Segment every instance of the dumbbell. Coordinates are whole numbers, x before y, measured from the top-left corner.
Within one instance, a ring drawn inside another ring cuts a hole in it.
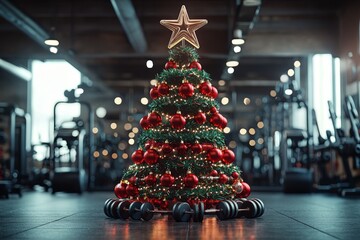
[[[248,218],[255,218],[261,216],[264,212],[264,205],[260,199],[251,199],[253,200],[238,201],[230,200],[226,200],[219,203],[216,207],[216,209],[210,209],[205,211],[205,214],[209,215],[216,214],[218,218],[218,219],[223,220],[235,218],[245,217]]]
[[[203,203],[197,204],[194,205],[193,210],[188,203],[184,202],[179,202],[174,205],[172,211],[168,210],[155,210],[153,205],[147,201],[143,203],[135,201],[131,203],[127,200],[123,201],[112,199],[107,199],[104,204],[104,212],[106,216],[117,219],[128,219],[129,217],[134,220],[141,220],[148,221],[152,219],[155,214],[159,214],[172,215],[175,220],[179,222],[188,222],[194,215],[194,222],[202,222],[204,215],[205,208]]]
[[[192,216],[194,222],[202,222],[205,214],[208,215],[216,215],[221,220],[243,217],[250,218],[260,217],[264,212],[264,204],[260,199],[256,199],[241,201],[226,200],[219,203],[215,209],[211,209],[205,210],[204,203],[194,204],[193,208],[186,202],[179,202],[174,205],[172,211],[168,210],[155,210],[153,205],[147,202],[143,203],[135,201],[131,203],[127,200],[123,201],[108,199],[104,205],[104,212],[108,217],[127,219],[130,217],[134,220],[141,220],[148,221],[153,218],[154,214],[156,213],[172,215],[175,220],[179,222],[189,222]]]

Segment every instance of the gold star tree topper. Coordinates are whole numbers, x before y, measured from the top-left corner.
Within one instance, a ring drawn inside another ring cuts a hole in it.
[[[181,41],[185,40],[194,46],[194,47],[198,48],[200,47],[195,31],[203,26],[209,22],[205,19],[192,19],[190,20],[185,6],[183,5],[178,16],[177,20],[160,20],[160,24],[172,31],[172,34],[168,46],[169,50]]]

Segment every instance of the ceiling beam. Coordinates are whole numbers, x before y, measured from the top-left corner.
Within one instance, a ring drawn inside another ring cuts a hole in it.
[[[0,58],[0,68],[2,68],[7,71],[18,77],[22,79],[22,80],[29,81],[32,79],[32,73],[26,69],[15,65]]]
[[[35,41],[44,47],[46,46],[44,42],[44,40],[48,38],[49,34],[44,31],[40,26],[27,16],[24,14],[14,6],[8,1],[6,0],[2,0],[4,1],[0,1],[0,16],[1,16],[18,28],[23,32],[26,34]]]
[[[115,12],[125,32],[130,43],[135,51],[142,53],[147,50],[147,44],[144,33],[137,16],[133,5],[131,0],[111,0],[112,5]]]

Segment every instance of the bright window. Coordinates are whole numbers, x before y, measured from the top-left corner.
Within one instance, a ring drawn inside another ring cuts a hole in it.
[[[341,116],[341,98],[340,75],[340,61],[336,58],[334,59],[331,54],[317,54],[313,56],[313,95],[314,107],[316,114],[320,130],[322,137],[326,138],[326,131],[329,130],[333,132],[333,126],[330,118],[328,105],[328,101],[332,101],[337,118],[336,122],[337,126],[335,127],[339,127]]]
[[[66,100],[64,93],[65,90],[69,90],[77,87],[81,81],[81,73],[66,61],[62,60],[41,62],[43,61],[34,60],[32,63],[33,78],[32,83],[32,143],[35,144],[41,142],[52,142],[53,122],[54,117],[53,112],[56,102]],[[80,115],[80,105],[69,104],[69,106],[65,106],[65,104],[61,104],[57,108],[57,112],[61,112],[62,114],[56,117],[58,122],[69,120]]]

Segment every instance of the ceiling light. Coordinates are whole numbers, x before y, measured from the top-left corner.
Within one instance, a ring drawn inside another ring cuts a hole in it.
[[[99,118],[103,118],[105,117],[107,112],[105,108],[103,107],[98,107],[96,110],[96,116]]]
[[[140,102],[141,100],[141,104],[146,105],[147,105],[149,101],[148,100],[146,97],[142,97],[144,98],[141,98]]]
[[[241,47],[239,46],[234,46],[233,50],[236,54],[237,53],[241,52]]]
[[[151,60],[147,60],[146,64],[147,68],[153,68],[153,61]]]
[[[241,38],[236,38],[232,39],[232,44],[235,45],[241,45],[245,43],[245,40]]]
[[[298,68],[299,67],[301,66],[300,60],[299,62],[298,60],[294,62],[294,67]]]
[[[225,86],[226,82],[223,80],[219,80],[218,83],[219,86]]]
[[[53,38],[49,38],[45,40],[44,43],[49,46],[58,46],[59,45],[59,41]]]
[[[59,50],[55,47],[50,47],[49,50],[50,52],[56,54],[58,51]]]
[[[223,105],[227,105],[229,102],[229,98],[225,97],[224,96],[221,100],[221,102]]]
[[[234,68],[230,67],[227,69],[227,71],[229,74],[233,74],[234,72]]]
[[[261,5],[261,0],[244,0],[243,5],[246,6],[257,6]]]
[[[235,67],[239,65],[239,62],[237,61],[227,61],[226,64],[227,67]]]

